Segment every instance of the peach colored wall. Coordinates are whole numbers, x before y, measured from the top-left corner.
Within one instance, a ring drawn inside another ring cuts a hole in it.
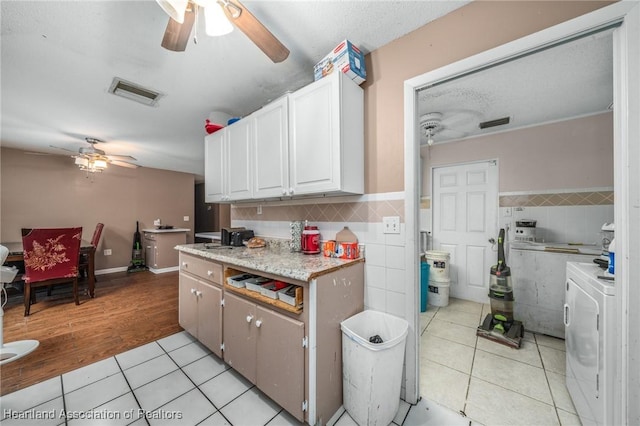
[[[430,195],[430,175],[431,167],[484,160],[499,159],[499,191],[504,192],[567,189],[580,189],[613,186],[613,118],[610,112],[597,115],[523,129],[432,146],[428,156],[423,156],[422,168],[423,176],[423,195]]]
[[[365,193],[379,193],[400,191],[404,190],[403,109],[403,84],[405,80],[422,74],[592,11],[612,3],[608,1],[475,1],[423,27],[372,52],[366,57],[367,81],[363,85],[365,91]]]
[[[194,200],[194,175],[149,168],[131,169],[113,166],[90,179],[74,165],[72,159],[66,156],[50,155],[29,155],[20,150],[1,148],[0,241],[19,241],[21,227],[48,227],[83,226],[83,239],[90,240],[97,222],[105,224],[96,259],[97,270],[129,266],[136,219],[140,222],[140,228],[152,228],[154,218],[161,218],[163,223],[193,230]],[[110,256],[102,256],[105,248],[110,248],[114,253]],[[183,222],[183,216],[189,216],[190,222]],[[193,231],[187,239],[193,242]]]

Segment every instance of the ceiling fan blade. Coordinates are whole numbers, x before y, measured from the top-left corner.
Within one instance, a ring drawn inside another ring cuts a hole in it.
[[[195,20],[194,5],[187,9],[184,16],[184,22],[181,24],[169,17],[169,19],[161,45],[164,48],[172,51],[181,52],[185,51]]]
[[[136,161],[138,160],[134,157],[129,155],[116,155],[108,154],[105,156],[111,160],[127,160]]]
[[[76,155],[78,154],[78,151],[74,151],[64,148],[52,145],[49,145],[49,147],[70,152]]]
[[[123,161],[117,160],[112,160],[108,163],[111,164],[118,166],[135,169],[141,167],[138,165],[134,164]]]
[[[227,18],[256,44],[275,64],[283,61],[289,56],[289,50],[251,13],[237,0],[223,0],[221,6]]]

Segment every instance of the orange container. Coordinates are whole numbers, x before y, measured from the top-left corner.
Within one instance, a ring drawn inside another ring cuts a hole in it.
[[[336,241],[332,240],[330,240],[323,243],[323,248],[322,252],[325,257],[336,257]]]
[[[359,247],[357,242],[341,242],[337,244],[337,250],[336,250],[338,258],[349,259],[357,259],[359,256]]]

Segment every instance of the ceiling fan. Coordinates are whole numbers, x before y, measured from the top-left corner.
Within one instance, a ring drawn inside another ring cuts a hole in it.
[[[105,142],[102,140],[86,136],[85,140],[89,145],[78,149],[77,153],[68,149],[50,145],[50,147],[74,153],[71,157],[75,159],[75,163],[81,170],[85,170],[89,172],[99,172],[107,168],[107,164],[112,164],[118,166],[129,168],[136,168],[141,167],[128,161],[138,161],[130,155],[117,155],[107,154],[102,150],[97,148],[96,144]]]
[[[232,30],[231,22],[246,35],[275,63],[283,62],[289,55],[289,50],[252,14],[237,0],[155,0],[170,17],[161,45],[166,49],[180,52],[185,50],[200,8],[204,9],[206,33],[213,36],[226,34]]]
[[[420,117],[419,125],[424,137],[423,141],[429,146],[433,145],[435,137],[438,134],[438,141],[457,139],[465,137],[468,133],[462,129],[467,125],[473,121],[473,117],[464,112],[458,111],[453,111],[448,113],[434,112],[426,113]]]

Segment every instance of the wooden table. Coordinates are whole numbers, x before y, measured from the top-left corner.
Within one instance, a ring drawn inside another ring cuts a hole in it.
[[[86,254],[88,257],[88,269],[87,273],[88,277],[88,288],[90,297],[93,298],[95,289],[95,247],[92,246],[90,242],[83,240],[81,243],[80,254]],[[8,248],[9,254],[5,262],[16,262],[24,260],[23,253],[23,245],[21,241],[19,242],[2,242],[0,244]]]

